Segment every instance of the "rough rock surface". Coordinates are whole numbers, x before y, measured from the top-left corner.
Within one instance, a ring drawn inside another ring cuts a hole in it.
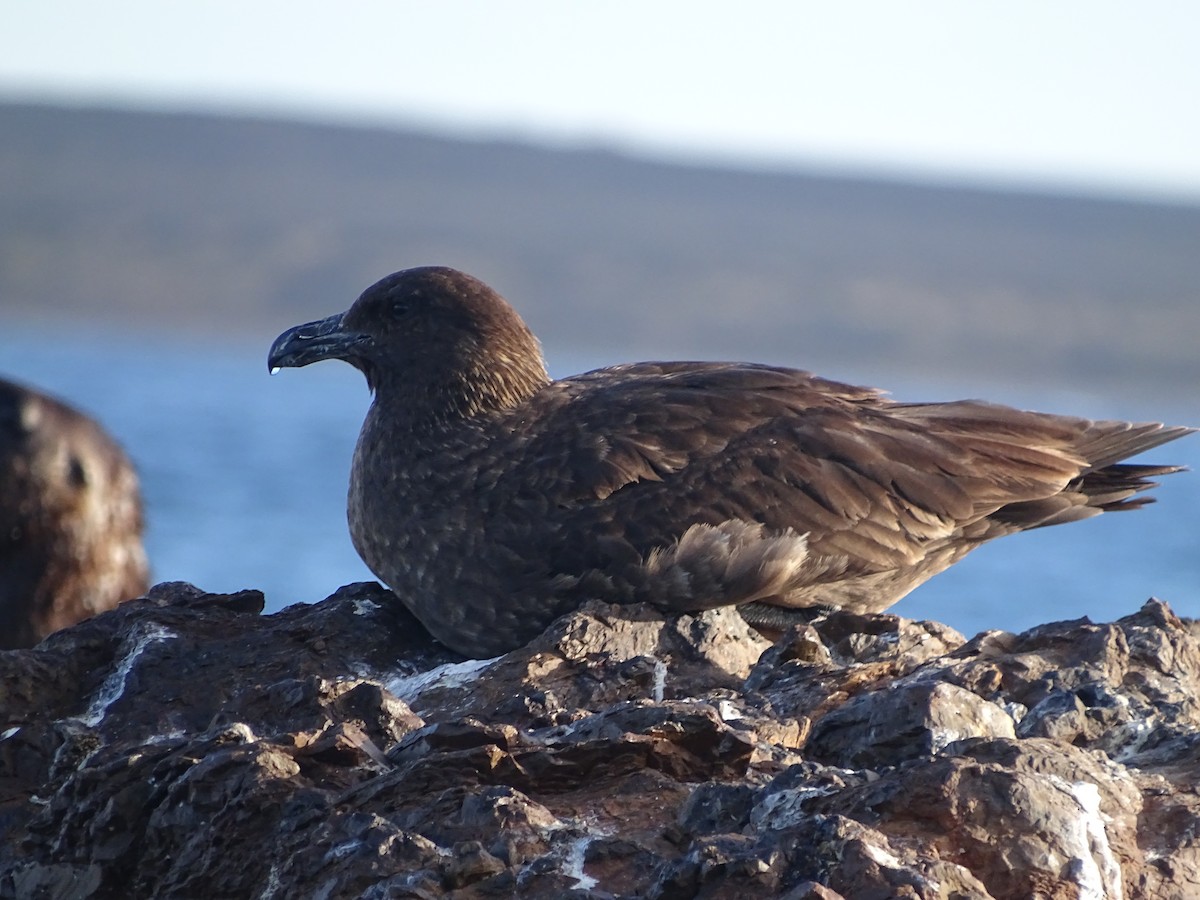
[[[209,595],[187,584],[162,584],[138,600],[48,637],[38,648],[0,653],[0,898],[226,897],[407,898],[457,897],[1122,898],[1200,896],[1200,630],[1155,600],[1117,623],[1060,622],[1017,635],[990,631],[968,641],[945,626],[884,615],[835,614],[766,642],[729,610],[666,619],[648,610],[590,605],[559,620],[532,644],[491,661],[463,660],[433,643],[388,592],[372,584],[350,585],[323,602],[261,617],[261,594]]]

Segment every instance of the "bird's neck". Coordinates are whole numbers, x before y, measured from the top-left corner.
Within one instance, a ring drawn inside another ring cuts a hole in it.
[[[375,396],[372,412],[395,424],[401,431],[411,434],[442,430],[500,414],[518,407],[549,383],[550,379],[541,360],[525,361],[497,358],[470,368],[431,378],[427,372],[421,377],[384,379],[373,385]]]

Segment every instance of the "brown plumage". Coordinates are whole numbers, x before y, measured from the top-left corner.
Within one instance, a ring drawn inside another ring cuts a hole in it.
[[[0,379],[0,648],[29,647],[51,632],[112,607],[147,590],[148,568],[142,542],[142,507],[136,471],[122,450],[95,421],[50,396]]]
[[[354,455],[348,505],[351,536],[364,561],[441,641],[465,654],[488,657],[519,645],[589,597],[618,603],[647,602],[672,612],[738,604],[749,619],[771,619],[778,608],[837,607],[879,612],[987,540],[1009,533],[1142,505],[1149,477],[1176,472],[1178,467],[1117,464],[1129,456],[1186,434],[1192,429],[1038,414],[976,401],[918,404],[893,402],[872,389],[842,384],[794,370],[742,363],[674,362],[621,365],[555,381],[548,378],[538,343],[513,309],[485,284],[450,268],[428,267],[394,273],[366,290],[346,313],[286,331],[268,355],[271,370],[337,357],[361,369],[375,395]]]

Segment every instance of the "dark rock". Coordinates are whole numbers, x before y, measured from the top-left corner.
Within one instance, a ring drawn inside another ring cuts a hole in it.
[[[1013,719],[998,705],[956,685],[933,681],[895,682],[886,688],[859,695],[824,716],[815,724],[805,748],[807,756],[820,761],[857,768],[876,768],[936,754],[951,744],[969,737],[1014,737]]]
[[[699,835],[727,832],[740,833],[749,822],[751,810],[758,792],[749,784],[712,783],[699,785],[692,793],[680,811],[678,821],[679,827],[683,832]]]
[[[967,641],[937,624],[839,613],[791,629],[767,646],[730,610],[667,619],[651,610],[590,604],[563,618],[530,644],[494,660],[464,660],[434,643],[389,593],[372,584],[348,586],[324,602],[263,617],[258,594],[213,595],[170,583],[47,639],[36,649],[0,653],[0,897],[587,897],[949,898],[954,897],[1189,897],[1200,878],[1200,630],[1156,601],[1113,624],[1053,623],[1020,635],[991,632]]]

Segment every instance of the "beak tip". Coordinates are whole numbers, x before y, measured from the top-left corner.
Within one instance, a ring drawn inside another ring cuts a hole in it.
[[[283,367],[301,367],[320,360],[335,358],[351,361],[355,349],[369,342],[368,336],[355,332],[347,332],[342,329],[343,314],[338,314],[324,319],[293,327],[279,335],[273,343],[268,353],[266,362],[269,373],[274,376]]]

